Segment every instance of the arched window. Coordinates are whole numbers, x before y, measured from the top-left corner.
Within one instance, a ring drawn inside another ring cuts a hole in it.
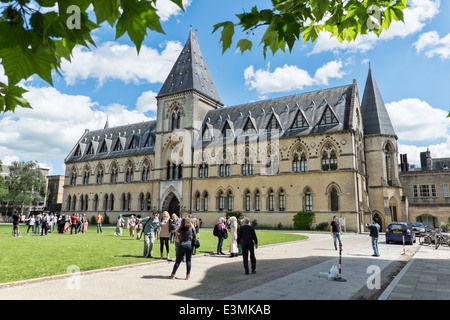
[[[93,202],[93,209],[94,211],[98,211],[99,199],[97,194],[95,194]]]
[[[306,157],[304,153],[302,153],[300,161],[300,171],[302,172],[306,172],[307,170],[307,161]]]
[[[220,191],[218,198],[218,209],[219,211],[223,211],[224,209],[224,196],[222,191]]]
[[[206,191],[203,198],[203,207],[204,211],[208,211],[209,207],[209,203],[208,194]]]
[[[110,182],[113,183],[117,183],[118,181],[118,169],[116,163],[114,163],[111,170],[110,175]]]
[[[337,211],[339,210],[338,193],[336,188],[334,187],[332,187],[330,191],[330,203],[331,211]]]
[[[305,206],[305,211],[311,212],[313,208],[312,193],[310,189],[308,188],[305,192],[305,201],[304,208]]]
[[[115,199],[113,194],[111,194],[110,197],[110,210],[113,211],[114,209],[114,201]]]
[[[86,169],[83,176],[83,185],[88,185],[89,183],[90,174],[88,169]]]
[[[392,186],[392,167],[391,150],[389,146],[390,145],[386,145],[385,150],[385,159],[386,177],[387,185]]]
[[[274,193],[272,189],[269,190],[268,199],[268,210],[270,211],[274,211],[275,207],[275,198]]]
[[[181,113],[177,106],[172,113],[172,130],[179,129],[180,127]]]
[[[285,193],[283,189],[281,189],[279,193],[279,210],[281,211],[285,211],[286,207],[286,200]]]
[[[103,211],[107,211],[108,210],[109,200],[108,194],[106,194],[104,195],[103,206]]]
[[[293,158],[293,172],[295,173],[300,172],[300,162],[298,154],[296,153]]]
[[[245,211],[250,211],[251,209],[251,195],[250,191],[247,191],[245,195]]]
[[[255,193],[255,211],[260,211],[261,209],[261,198],[259,190],[257,189]]]
[[[149,211],[151,210],[152,201],[151,198],[151,194],[148,192],[147,191],[146,198],[146,210]]]
[[[71,174],[70,186],[71,185],[76,185],[76,183],[77,175],[76,170],[73,170]]]
[[[99,184],[103,184],[103,176],[104,178],[103,168],[101,165],[98,169],[97,174],[96,183]]]
[[[71,196],[69,195],[67,199],[66,210],[69,211],[71,210]]]
[[[234,199],[233,195],[231,191],[229,191],[227,197],[228,206],[228,210],[230,211],[234,210]]]
[[[200,193],[197,192],[195,200],[196,200],[196,211],[200,211],[201,207],[201,202]]]
[[[333,150],[331,144],[327,144],[322,154],[322,170],[324,171],[333,170],[337,170],[338,165],[337,160],[336,152]]]

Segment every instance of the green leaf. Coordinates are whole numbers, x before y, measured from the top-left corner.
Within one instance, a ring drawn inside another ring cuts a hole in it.
[[[252,47],[252,42],[246,39],[242,39],[240,40],[239,40],[236,47],[239,48],[240,48],[242,54],[247,50],[251,51]]]
[[[165,34],[161,26],[160,21],[155,9],[150,1],[144,0],[139,1],[137,0],[121,0],[122,4],[123,12],[116,26],[116,39],[120,38],[126,31],[130,38],[136,46],[138,53],[142,43],[147,33],[147,28]]]
[[[22,95],[28,91],[20,87],[16,86],[9,86],[4,83],[0,83],[0,112],[14,111],[17,106],[20,106],[26,108],[32,108],[30,104],[27,101]]]
[[[99,25],[106,20],[113,28],[115,23],[120,16],[119,7],[119,0],[93,0],[92,2],[96,16],[98,26]]]
[[[220,42],[222,42],[222,54],[231,46],[233,34],[234,34],[234,25],[231,21],[227,21],[225,22],[219,23],[215,25],[214,24],[214,28],[213,33],[217,31],[219,28],[223,27],[223,29],[221,33],[221,37],[219,41]]]

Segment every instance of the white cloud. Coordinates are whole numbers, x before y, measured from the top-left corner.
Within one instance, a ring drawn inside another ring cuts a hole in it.
[[[335,38],[330,38],[330,33],[326,32],[320,33],[316,41],[313,50],[308,54],[315,54],[323,52],[331,51],[336,53],[342,51],[353,51],[365,52],[372,49],[378,41],[386,40],[390,40],[397,37],[403,38],[415,33],[420,32],[425,26],[427,22],[436,16],[439,12],[440,0],[413,0],[408,1],[409,7],[404,10],[404,22],[394,21],[391,24],[388,30],[383,31],[379,37],[373,34],[369,34],[364,36],[359,36],[353,41],[349,42],[345,40],[341,43]]]
[[[136,106],[136,111],[144,113],[149,111],[156,112],[157,108],[157,101],[156,99],[157,93],[152,91],[147,91],[142,93],[140,97],[137,99]]]
[[[17,108],[15,113],[7,113],[0,118],[0,152],[2,161],[21,160],[36,160],[52,169],[51,158],[61,163],[70,151],[86,129],[94,130],[103,128],[108,116],[110,126],[114,126],[150,120],[151,119],[135,110],[128,110],[126,106],[115,104],[101,106],[89,97],[80,95],[72,95],[64,94],[52,87],[25,87],[30,91],[23,96],[32,104],[33,109]],[[56,169],[60,170],[59,165],[56,165]]]
[[[267,70],[259,69],[255,71],[253,65],[252,65],[245,69],[244,76],[246,85],[262,94],[277,92],[283,92],[298,89],[302,89],[306,86],[317,85],[328,85],[329,78],[340,78],[345,74],[342,70],[343,64],[341,61],[332,61],[317,69],[317,70],[313,78],[307,71],[292,65],[286,65],[277,68],[271,73],[269,64]]]
[[[171,16],[178,16],[182,11],[179,6],[178,6],[171,1],[169,0],[158,0],[156,3],[156,9],[158,10],[158,14],[162,22],[168,21],[169,20]],[[183,0],[182,2],[185,9],[185,11],[188,6],[190,6],[192,1],[190,0]]]
[[[424,152],[429,150],[432,158],[450,158],[450,138],[447,138],[444,142],[437,144],[432,144],[428,146],[420,147],[413,145],[398,143],[399,154],[407,154],[407,159],[409,164],[415,164],[420,166],[420,152]]]
[[[418,53],[425,51],[425,55],[430,58],[436,55],[441,57],[443,59],[450,59],[450,32],[445,37],[441,38],[440,37],[437,31],[431,31],[423,34],[419,37],[418,41],[414,43],[414,47],[415,46]]]
[[[88,50],[80,46],[74,47],[72,62],[63,60],[62,65],[62,73],[67,84],[72,85],[76,84],[77,80],[86,80],[89,78],[97,79],[101,87],[108,79],[117,79],[127,83],[131,82],[138,83],[143,80],[152,83],[163,82],[168,74],[182,49],[181,43],[177,41],[168,41],[163,43],[161,52],[153,48],[143,45],[138,56],[135,46],[131,46],[118,44],[113,42],[107,42],[92,50]]]
[[[395,131],[400,140],[409,141],[420,141],[433,140],[450,137],[450,123],[446,117],[447,112],[441,109],[432,107],[426,102],[415,98],[411,98],[385,104]]]

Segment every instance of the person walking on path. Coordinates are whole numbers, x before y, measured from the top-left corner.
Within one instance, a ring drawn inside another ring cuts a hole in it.
[[[18,210],[15,210],[12,217],[13,219],[13,226],[12,235],[14,238],[16,233],[17,233],[17,237],[20,237],[19,222],[20,224],[20,216],[17,211]]]
[[[101,213],[99,212],[97,215],[97,233],[102,233],[102,227],[103,217]]]
[[[335,249],[336,250],[338,249],[336,239],[338,239],[340,248],[342,245],[341,237],[342,233],[341,227],[339,222],[337,216],[335,216],[334,215],[333,220],[330,225],[331,235],[332,235]]]
[[[180,245],[176,255],[176,261],[173,268],[170,278],[175,280],[175,275],[178,268],[183,259],[184,255],[186,258],[186,280],[190,279],[191,265],[191,261],[193,249],[192,248],[192,240],[194,236],[195,231],[192,226],[189,218],[183,218],[180,226],[176,231],[179,237]]]
[[[245,274],[248,275],[249,273],[248,258],[248,254],[250,251],[250,257],[252,273],[256,273],[256,259],[254,251],[255,248],[258,249],[258,240],[254,228],[249,225],[250,219],[246,217],[244,219],[244,224],[240,228],[238,233],[237,242],[239,244],[242,246],[243,264],[244,264]]]
[[[238,225],[236,216],[232,216],[228,219],[228,223],[230,227],[230,257],[237,257],[238,255],[239,247],[238,249],[237,238],[237,233]]]
[[[368,228],[370,232],[370,234],[369,234],[372,240],[372,246],[374,253],[372,256],[376,256],[377,257],[381,255],[379,255],[378,246],[378,240],[380,228],[379,224],[378,224],[376,219],[374,218],[372,224],[366,224],[366,228]]]
[[[141,221],[144,225],[143,229],[144,239],[144,248],[143,255],[144,257],[153,258],[152,253],[153,248],[155,240],[155,236],[156,230],[159,226],[159,221],[158,214],[157,212],[153,212],[152,217],[149,216],[142,219]]]

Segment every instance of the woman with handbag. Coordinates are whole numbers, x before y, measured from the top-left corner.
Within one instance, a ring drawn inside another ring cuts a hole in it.
[[[170,278],[175,280],[175,275],[178,268],[185,255],[186,267],[186,280],[190,279],[191,265],[191,261],[193,249],[192,246],[192,240],[194,236],[195,231],[192,226],[189,218],[183,218],[180,226],[176,231],[179,237],[179,248],[176,254],[176,261],[173,268]]]

